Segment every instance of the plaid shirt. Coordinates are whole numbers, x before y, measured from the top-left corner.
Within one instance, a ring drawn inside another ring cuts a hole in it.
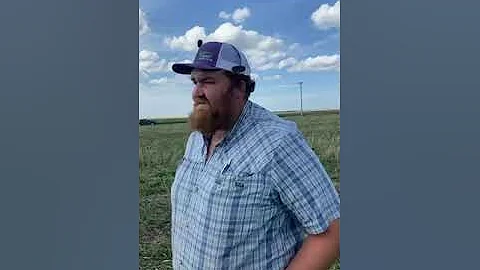
[[[284,120],[248,100],[238,121],[222,142],[215,149],[210,159],[206,162],[207,139],[197,132],[193,132],[188,139],[184,156],[177,169],[172,189],[172,248],[174,269],[185,270],[196,269],[267,269],[285,269],[300,247],[305,234],[316,234],[324,231],[332,220],[340,217],[339,210],[339,197],[330,179],[319,160],[293,122]]]

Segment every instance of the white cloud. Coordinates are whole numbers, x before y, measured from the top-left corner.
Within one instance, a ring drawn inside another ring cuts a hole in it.
[[[299,60],[292,55],[292,50],[299,48],[300,44],[296,43],[287,46],[282,39],[262,34],[256,31],[245,29],[240,25],[235,25],[229,22],[225,22],[212,32],[207,34],[204,27],[199,26],[195,26],[186,31],[184,35],[165,38],[165,44],[174,50],[181,50],[191,52],[197,51],[197,41],[201,38],[204,42],[213,41],[227,42],[234,45],[245,53],[254,72],[279,69],[286,69],[291,72],[312,71],[318,71],[339,70],[339,55],[321,55],[314,57],[310,57],[303,60]]]
[[[141,42],[150,42],[148,47],[139,51],[139,66],[140,80],[139,87],[140,115],[152,117],[171,115],[184,115],[191,110],[191,95],[192,85],[189,76],[174,74],[171,69],[173,62],[191,62],[192,58],[180,61],[174,56],[189,57],[191,52],[196,52],[198,38],[205,41],[222,41],[232,43],[240,49],[245,52],[253,69],[252,77],[257,81],[280,80],[284,77],[276,72],[268,75],[261,74],[263,70],[276,69],[284,69],[290,72],[339,70],[339,54],[322,56],[301,57],[296,53],[302,53],[303,47],[308,45],[299,43],[287,44],[281,38],[249,29],[245,29],[240,23],[252,16],[249,8],[237,9],[230,13],[223,11],[218,14],[221,19],[229,20],[208,32],[201,25],[195,26],[178,36],[173,36],[163,40],[169,49],[190,52],[186,54],[165,51],[163,46],[158,46],[158,39],[164,38],[160,35],[149,34],[152,30],[149,24],[149,13],[139,8],[139,34]],[[282,81],[273,81],[274,86],[271,92],[276,94],[280,88],[287,87],[285,91],[293,94],[283,97],[280,101],[276,99],[271,99],[269,92],[263,85],[255,92],[255,96],[269,106],[280,109],[287,109],[295,105],[296,92],[290,89],[296,90],[298,85],[281,85]],[[339,27],[339,2],[333,6],[324,5],[312,14],[311,19],[321,29],[333,27]],[[322,97],[321,101],[311,102],[313,108],[326,100]],[[157,38],[156,45],[151,45],[153,38]],[[270,83],[264,82],[267,87]],[[307,103],[305,98],[304,109]],[[141,37],[147,34],[148,37]],[[338,96],[333,96],[332,100]]]
[[[143,50],[139,52],[139,71],[141,75],[145,77],[149,77],[151,73],[165,72],[170,70],[170,69],[173,64],[173,62],[168,62],[164,59],[160,59],[160,56],[155,52],[147,50]]]
[[[263,79],[266,80],[278,80],[282,78],[282,76],[278,74],[276,75],[268,76],[264,76]]]
[[[228,22],[221,25],[212,33],[205,40],[215,40],[232,43],[240,49],[244,51],[253,69],[266,70],[276,67],[278,63],[282,58],[286,57],[286,53],[284,51],[284,44],[283,40],[270,36],[263,35],[253,30],[246,30],[241,26],[236,26]]]
[[[283,47],[283,41],[279,39],[269,36],[262,35],[256,31],[248,30],[244,30],[242,26],[236,26],[228,22],[221,25],[212,33],[206,37],[206,40],[216,40],[225,42],[229,42],[237,46],[241,49],[248,51],[248,50],[269,51],[269,52],[278,53]]]
[[[228,42],[235,45],[246,54],[252,68],[260,70],[265,70],[274,68],[278,68],[278,63],[288,55],[285,52],[285,46],[283,40],[270,36],[263,35],[255,31],[243,29],[243,27],[234,25],[230,22],[226,22],[218,27],[215,31],[207,35],[204,27],[196,26],[188,30],[183,36],[166,38],[165,43],[172,49],[178,49],[192,52],[197,49],[197,42],[200,38],[205,42],[214,41]]]
[[[139,10],[139,35],[141,36],[147,34],[150,30],[150,28],[146,19],[146,16],[144,12],[140,8]]]
[[[316,11],[312,13],[311,18],[315,25],[317,27],[322,30],[333,28],[340,28],[340,1],[338,1],[333,5],[331,6],[327,4],[322,4]]]
[[[250,9],[246,7],[238,9],[237,9],[233,12],[232,17],[233,20],[238,23],[242,22],[251,15]]]
[[[226,20],[230,19],[231,16],[232,15],[224,11],[222,11],[219,13],[219,17],[223,19],[228,19]]]
[[[282,69],[286,67],[292,66],[293,65],[297,63],[297,60],[295,58],[291,57],[284,59],[279,62],[279,68]]]
[[[251,73],[251,78],[256,81],[258,81],[260,78],[260,76],[256,73]]]
[[[340,55],[336,54],[332,55],[324,55],[313,57],[309,57],[301,61],[296,62],[294,65],[287,69],[288,71],[292,72],[315,71],[327,71],[334,70],[339,71],[340,67]]]
[[[206,38],[205,29],[204,27],[196,26],[186,31],[185,35],[178,37],[169,37],[165,39],[165,43],[172,49],[178,49],[188,51],[193,51],[197,49],[197,41],[200,39],[204,39]]]
[[[168,77],[162,77],[158,79],[153,79],[149,81],[150,84],[157,85],[162,85],[167,83],[170,81],[166,78]]]
[[[227,20],[231,18],[234,22],[239,23],[243,22],[244,21],[249,17],[250,17],[251,13],[250,9],[248,7],[245,7],[241,8],[235,9],[233,13],[228,13],[224,11],[221,11],[218,16],[223,19]]]

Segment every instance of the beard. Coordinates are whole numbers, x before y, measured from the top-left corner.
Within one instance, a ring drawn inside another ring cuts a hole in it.
[[[216,130],[221,129],[227,129],[231,127],[232,123],[232,117],[230,111],[230,107],[225,107],[223,111],[216,110],[212,107],[208,101],[204,100],[196,100],[193,110],[190,114],[188,120],[191,130],[195,131],[199,131],[205,135],[209,136],[213,134]],[[226,98],[223,104],[227,104],[228,100]]]
[[[189,116],[189,123],[191,130],[195,131],[199,131],[206,135],[210,135],[214,132],[218,125],[219,113],[213,110],[211,106],[207,103],[201,103],[203,104],[193,106],[193,110]]]

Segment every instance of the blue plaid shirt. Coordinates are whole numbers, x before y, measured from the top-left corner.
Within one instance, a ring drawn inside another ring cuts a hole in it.
[[[330,179],[319,160],[293,122],[284,120],[248,100],[239,119],[233,128],[216,148],[211,158],[206,161],[207,139],[197,132],[193,132],[188,139],[184,156],[177,169],[171,191],[172,197],[172,248],[174,269],[185,270],[196,269],[251,269],[285,269],[300,247],[306,234],[316,234],[325,231],[331,221],[339,217],[339,197]]]

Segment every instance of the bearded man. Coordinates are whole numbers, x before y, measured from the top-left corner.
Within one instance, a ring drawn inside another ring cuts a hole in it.
[[[339,197],[325,169],[294,122],[285,120],[249,100],[250,93],[255,90],[255,82],[251,79],[250,68],[245,54],[230,43],[198,41],[199,48],[193,63],[178,63],[171,66],[175,73],[190,75],[194,86],[192,91],[193,109],[188,122],[192,130],[187,142],[183,158],[177,169],[171,191],[172,219],[172,252],[174,269],[185,270],[196,269],[256,269],[275,270],[328,269],[339,255]]]

